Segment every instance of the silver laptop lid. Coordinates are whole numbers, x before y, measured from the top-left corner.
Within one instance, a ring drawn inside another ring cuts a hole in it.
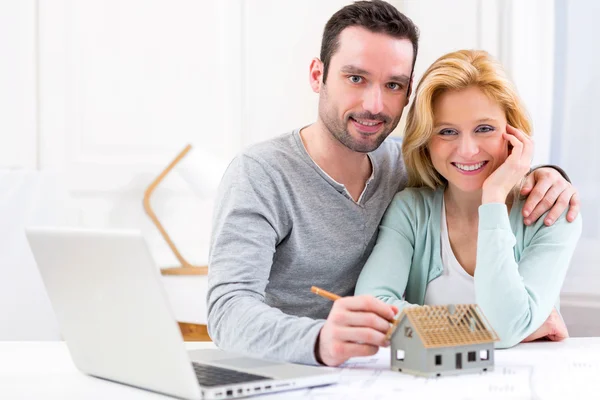
[[[138,231],[101,231],[70,228],[27,228],[26,234],[59,323],[61,331],[76,365],[81,371],[87,374],[179,397],[192,399],[200,397],[200,390],[181,336],[178,326],[168,305],[160,277],[143,238]]]

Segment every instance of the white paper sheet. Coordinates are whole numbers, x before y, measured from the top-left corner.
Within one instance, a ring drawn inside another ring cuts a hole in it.
[[[377,355],[370,357],[353,358],[341,366],[341,376],[338,384],[326,387],[276,394],[266,397],[274,399],[306,399],[310,400],[327,399],[337,400],[392,399],[398,400],[410,396],[410,400],[439,398],[448,399],[545,399],[600,398],[600,361],[597,350],[589,352],[584,349],[576,349],[568,351],[548,351],[546,346],[543,351],[534,351],[529,347],[525,352],[518,349],[496,351],[496,361],[494,371],[433,378],[424,378],[391,371],[389,349],[381,349]]]

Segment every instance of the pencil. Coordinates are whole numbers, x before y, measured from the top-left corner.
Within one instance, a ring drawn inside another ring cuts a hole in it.
[[[390,341],[400,321],[400,316],[397,317],[399,318],[394,319],[393,323],[390,326],[387,332],[386,333],[386,340]]]
[[[341,296],[335,294],[315,286],[311,286],[311,292],[330,300],[335,301],[341,298]],[[400,318],[390,320],[390,327],[386,333],[386,339],[391,341],[391,338],[398,325]]]
[[[312,286],[310,291],[318,295],[333,301],[340,299],[342,297],[315,286]]]

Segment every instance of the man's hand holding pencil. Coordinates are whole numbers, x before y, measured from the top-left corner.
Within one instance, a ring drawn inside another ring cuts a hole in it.
[[[334,301],[333,306],[326,321],[319,334],[315,348],[315,354],[318,361],[329,366],[338,366],[352,357],[375,355],[380,347],[386,347],[390,345],[386,338],[386,334],[398,311],[397,307],[387,304],[380,300],[368,295],[341,297],[313,286],[310,290],[317,294]]]

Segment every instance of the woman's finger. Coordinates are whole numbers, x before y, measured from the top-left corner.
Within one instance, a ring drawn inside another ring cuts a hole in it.
[[[531,137],[527,135],[522,131],[511,126],[507,124],[507,130],[516,137],[523,143],[523,149],[521,159],[525,162],[530,163],[533,156],[534,147],[534,143]]]
[[[508,124],[506,126],[506,132],[516,137],[521,141],[525,143],[532,141],[530,137],[520,130]]]
[[[505,132],[504,134],[503,132],[503,137],[508,141],[509,141],[512,146],[513,147],[510,156],[509,154],[509,158],[512,157],[513,159],[520,160],[521,156],[522,156],[523,144],[518,138],[513,135],[510,134]]]

